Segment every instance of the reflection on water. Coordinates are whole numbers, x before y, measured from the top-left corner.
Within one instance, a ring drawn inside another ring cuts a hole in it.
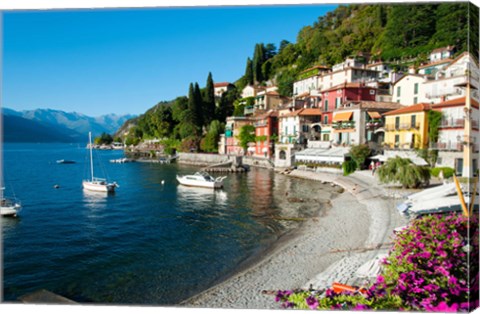
[[[4,157],[5,166],[15,177],[9,178],[24,206],[19,219],[2,219],[3,252],[3,292],[5,301],[16,301],[19,296],[41,289],[46,289],[80,302],[87,300],[91,302],[125,304],[175,304],[207,288],[220,278],[232,272],[244,260],[262,252],[281,234],[299,223],[277,218],[310,217],[320,208],[319,198],[328,197],[330,187],[292,179],[264,169],[255,169],[243,174],[227,174],[223,190],[215,190],[181,186],[176,181],[175,176],[197,172],[197,168],[173,164],[168,165],[136,163],[118,164],[106,163],[107,172],[121,184],[121,189],[114,195],[81,190],[82,168],[89,163],[64,166],[49,162],[60,159],[82,160],[86,150],[64,145],[23,145],[5,146]],[[122,157],[119,151],[104,151],[105,159],[116,159]],[[304,198],[300,203],[290,200],[296,193]],[[61,189],[51,189],[54,184],[60,185]],[[28,149],[19,153],[18,148]]]

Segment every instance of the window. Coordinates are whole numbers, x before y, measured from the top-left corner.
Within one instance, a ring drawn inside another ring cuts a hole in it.
[[[279,153],[279,159],[284,160],[286,159],[286,152],[283,150],[282,149]]]
[[[285,133],[284,131],[285,135],[288,135],[288,126],[285,126]]]
[[[322,138],[324,142],[325,141],[329,141],[329,134],[323,134],[323,136],[322,137],[324,138]]]
[[[418,98],[416,97],[414,97],[413,102],[415,104],[419,103],[418,102]]]
[[[395,135],[395,147],[399,147],[400,141],[400,135]]]
[[[328,124],[328,115],[325,115],[324,118],[324,124]]]
[[[415,128],[416,122],[416,115],[412,115],[411,118],[411,127],[414,128]]]
[[[328,100],[325,100],[324,105],[324,111],[328,111]]]
[[[309,126],[307,125],[302,125],[302,132],[308,132],[309,130]]]
[[[401,92],[401,88],[399,85],[397,88],[397,97],[400,97]]]
[[[294,126],[293,129],[293,135],[296,135],[297,131],[296,133],[296,126]]]
[[[396,117],[395,120],[395,129],[399,129],[400,123],[400,117]]]
[[[375,90],[371,89],[373,90],[370,90],[370,95],[375,95]]]
[[[418,94],[419,83],[415,83],[414,86],[414,94]]]

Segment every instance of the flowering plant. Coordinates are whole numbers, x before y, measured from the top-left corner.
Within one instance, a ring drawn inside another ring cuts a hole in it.
[[[277,302],[283,302],[281,306],[306,309],[337,309],[360,310],[371,309],[396,310],[433,311],[445,312],[470,311],[478,306],[479,285],[478,222],[478,217],[468,218],[455,213],[446,216],[442,215],[430,215],[415,221],[410,226],[399,233],[388,257],[383,261],[384,269],[382,274],[378,276],[375,283],[364,293],[353,293],[349,292],[335,293],[331,288],[322,293],[313,290],[307,291],[291,291],[277,294]]]

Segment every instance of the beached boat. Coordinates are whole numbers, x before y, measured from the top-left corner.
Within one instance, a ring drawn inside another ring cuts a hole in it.
[[[205,172],[197,172],[193,175],[189,175],[179,176],[176,177],[179,183],[186,186],[197,187],[212,188],[217,189],[223,187],[223,180],[227,177],[219,177],[215,178],[211,176]]]
[[[84,179],[82,184],[84,189],[97,192],[115,192],[115,190],[118,186],[119,185],[115,182],[111,183],[108,183],[106,179],[94,177],[93,156],[91,138],[91,132],[89,132],[89,138],[90,160],[90,169],[91,175],[90,179],[85,180]]]
[[[13,199],[5,197],[3,193],[3,192],[5,188],[1,187],[0,206],[0,212],[1,216],[5,216],[16,217],[21,208],[21,206],[19,202]]]

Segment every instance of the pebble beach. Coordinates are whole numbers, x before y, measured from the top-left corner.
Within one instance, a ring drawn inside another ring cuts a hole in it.
[[[394,228],[405,225],[407,221],[395,209],[395,199],[387,197],[386,192],[369,171],[359,171],[347,177],[336,174],[295,170],[288,175],[302,179],[320,181],[326,184],[333,184],[341,187],[346,191],[332,199],[330,207],[320,212],[319,216],[306,221],[294,232],[280,239],[272,249],[247,268],[235,274],[222,282],[199,294],[182,302],[181,306],[201,308],[248,309],[279,309],[280,305],[274,301],[275,290],[282,290],[312,287],[318,289],[330,288],[333,281],[348,284],[358,284],[355,274],[358,268],[381,253],[387,253],[391,245]]]

